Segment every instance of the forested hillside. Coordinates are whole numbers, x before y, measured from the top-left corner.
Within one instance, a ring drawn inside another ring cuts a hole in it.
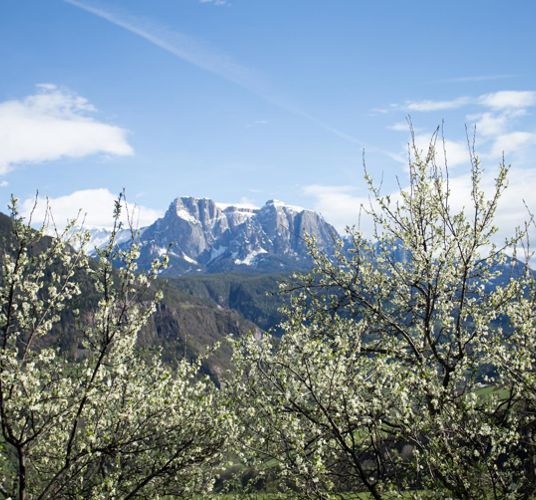
[[[223,347],[216,351],[204,364],[203,369],[216,378],[230,366],[230,347],[222,340],[229,335],[240,336],[263,327],[269,328],[276,322],[269,314],[274,314],[261,298],[270,287],[276,290],[278,281],[274,278],[266,283],[267,290],[260,290],[259,285],[253,288],[255,299],[259,301],[259,307],[251,309],[251,315],[240,313],[249,309],[239,306],[250,297],[245,293],[244,298],[229,302],[225,300],[218,302],[203,286],[199,287],[187,280],[180,282],[164,279],[159,279],[153,283],[153,293],[160,289],[163,293],[162,299],[158,302],[156,312],[141,330],[138,341],[141,348],[161,348],[166,362],[173,364],[182,358],[195,359],[220,341]],[[88,277],[79,272],[75,278],[82,288],[82,294],[73,298],[69,306],[62,312],[60,321],[55,325],[52,334],[46,338],[47,345],[58,345],[71,359],[76,359],[80,354],[81,347],[80,326],[85,320],[85,311],[90,311],[97,306],[98,295]],[[0,212],[0,244],[2,253],[14,243],[14,237],[11,218]],[[39,252],[51,245],[52,239],[45,235],[41,241],[36,243],[34,251]],[[222,276],[213,280],[214,286],[225,288],[229,285]],[[72,310],[80,310],[79,318],[73,315]],[[241,278],[237,276],[238,284]],[[266,307],[266,313],[261,307]]]

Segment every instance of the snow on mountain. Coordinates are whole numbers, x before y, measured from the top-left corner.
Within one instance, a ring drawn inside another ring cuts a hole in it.
[[[89,255],[94,255],[97,249],[101,249],[108,244],[112,233],[111,229],[103,228],[91,228],[87,229],[83,228],[73,228],[73,231],[79,231],[81,230],[89,232],[90,239],[84,251]],[[116,244],[122,244],[130,240],[132,234],[130,229],[121,229],[116,235]],[[142,233],[144,228],[141,228],[140,233]]]
[[[268,253],[267,251],[262,248],[261,248],[254,250],[247,255],[244,259],[236,259],[235,258],[234,263],[240,265],[247,265],[249,266],[253,264],[257,256]]]
[[[307,268],[310,264],[305,239],[306,235],[314,236],[319,247],[331,254],[338,236],[336,230],[317,213],[276,200],[268,200],[262,208],[244,204],[222,204],[206,198],[180,197],[172,201],[164,216],[142,230],[139,241],[141,246],[139,263],[142,268],[148,268],[153,259],[166,253],[170,259],[166,275],[178,275],[194,272],[218,272],[240,270],[271,272]],[[90,246],[100,247],[110,234],[103,230],[94,230]],[[123,245],[129,239],[129,235],[121,235]]]

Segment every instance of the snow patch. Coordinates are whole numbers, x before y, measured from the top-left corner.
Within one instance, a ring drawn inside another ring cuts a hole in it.
[[[109,243],[110,238],[112,231],[105,228],[96,228],[92,229],[87,229],[90,235],[90,239],[85,249],[86,254],[90,255],[94,255],[98,249],[102,248]],[[117,232],[115,242],[117,246],[130,240],[132,235],[130,229],[124,229]],[[83,228],[73,228],[73,233],[86,230]],[[138,231],[140,237],[146,228],[144,228]],[[136,233],[136,241],[138,235]]]
[[[199,262],[190,257],[183,252],[182,257],[183,255],[183,259],[189,263],[197,265],[198,263]]]
[[[184,220],[193,224],[199,224],[199,221],[187,211],[185,209],[181,208],[177,208],[176,213],[178,217]]]
[[[261,248],[259,249],[251,252],[243,259],[236,259],[235,258],[234,263],[238,265],[247,265],[249,266],[253,264],[258,255],[268,253],[265,249]]]

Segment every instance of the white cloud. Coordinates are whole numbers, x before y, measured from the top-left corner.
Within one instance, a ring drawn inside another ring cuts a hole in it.
[[[112,219],[114,206],[117,195],[104,188],[93,189],[79,190],[67,195],[49,199],[50,208],[55,221],[58,227],[64,227],[69,219],[76,218],[80,211],[80,216],[84,221],[84,228],[109,228],[114,224]],[[152,223],[158,218],[162,216],[161,212],[144,206],[129,204],[128,208],[135,226],[142,227]],[[42,223],[46,215],[47,199],[40,196],[37,201],[37,207],[32,218],[33,222],[38,224]],[[21,203],[21,213],[27,218],[34,206],[35,198],[28,198]],[[126,222],[126,213],[123,209],[123,222]]]
[[[360,221],[360,214],[362,211],[362,205],[366,208],[370,206],[369,199],[356,194],[356,189],[348,186],[332,185],[308,185],[303,188],[303,192],[314,199],[313,205],[313,209],[321,214],[325,219],[336,227],[339,232],[343,233],[346,226],[358,225]],[[370,223],[365,214],[361,214],[362,231],[369,232],[371,228]]]
[[[486,138],[497,136],[506,132],[512,125],[516,119],[527,114],[527,110],[522,108],[520,109],[507,109],[499,112],[489,111],[467,115],[465,119],[476,127],[478,135]]]
[[[524,203],[526,202],[531,212],[536,213],[536,199],[533,193],[536,182],[536,169],[513,168],[508,173],[508,186],[500,198],[494,223],[498,228],[498,232],[494,240],[499,244],[503,243],[505,238],[512,236],[516,227],[520,227],[529,217]],[[356,189],[348,186],[326,185],[310,185],[303,188],[304,193],[314,199],[312,207],[320,213],[342,233],[346,226],[357,225],[361,206],[368,208],[372,205],[368,198],[356,194]],[[449,184],[451,192],[450,205],[454,212],[467,210],[469,214],[472,206],[471,193],[471,175],[465,174],[449,177]],[[494,192],[496,169],[491,168],[483,173],[480,187],[489,198]],[[373,232],[373,227],[370,217],[362,212],[361,219],[361,229],[369,238]],[[396,191],[389,194],[393,203],[400,199],[400,193]]]
[[[125,130],[115,126],[97,121],[89,115],[96,110],[85,98],[58,88],[52,84],[40,84],[37,93],[20,100],[5,101],[0,103],[0,174],[5,173],[20,164],[48,161],[66,157],[76,158],[99,153],[124,156],[133,154],[133,149],[127,142]]]
[[[536,105],[536,91],[500,91],[483,95],[478,98],[478,103],[484,106],[497,110],[517,108],[524,108],[531,107]]]
[[[473,97],[463,96],[448,100],[432,100],[406,101],[404,104],[391,106],[391,109],[405,109],[409,111],[422,112],[428,112],[455,109],[470,105],[474,105],[479,106],[497,111],[504,110],[522,109],[536,105],[536,91],[512,91],[504,90]]]
[[[522,226],[523,222],[529,218],[524,202],[526,202],[532,212],[536,212],[536,203],[533,193],[536,182],[536,169],[524,168],[512,168],[508,175],[508,186],[500,198],[494,224],[499,228],[495,239],[497,243],[502,243],[504,239],[513,235],[515,227]],[[471,183],[470,174],[450,178],[451,198],[451,205],[454,210],[470,209],[472,202],[470,197]],[[484,172],[480,186],[489,198],[494,192],[496,169],[490,168]]]
[[[399,109],[404,106],[408,109],[423,111],[443,110],[467,104],[478,109],[465,117],[470,136],[474,125],[476,129],[476,144],[481,158],[491,160],[500,158],[503,152],[511,157],[518,165],[527,165],[527,161],[532,161],[529,155],[534,152],[534,148],[528,148],[536,145],[536,134],[533,129],[529,130],[521,130],[518,122],[520,118],[528,115],[530,107],[536,107],[536,91],[498,91],[471,98],[467,97],[462,97],[448,101],[417,101],[399,105]],[[445,140],[448,162],[450,166],[457,166],[468,162],[468,156],[467,138],[460,140]],[[415,138],[418,147],[422,150],[426,150],[430,137],[420,132]],[[443,147],[439,137],[436,149],[438,163],[444,163]],[[388,128],[395,130],[403,130],[403,124],[399,122],[392,125]]]
[[[473,114],[466,117],[469,122],[474,124],[479,135],[485,137],[498,135],[504,132],[510,120],[511,116],[506,113],[496,114],[488,112],[477,114]]]
[[[536,144],[536,133],[521,131],[516,131],[500,135],[496,137],[491,148],[490,155],[492,157],[498,157],[503,154],[508,155],[514,153],[519,153],[528,146]]]
[[[421,112],[436,111],[460,108],[470,103],[472,100],[468,97],[460,97],[455,99],[439,101],[435,100],[411,101],[406,102],[404,106],[407,110]]]

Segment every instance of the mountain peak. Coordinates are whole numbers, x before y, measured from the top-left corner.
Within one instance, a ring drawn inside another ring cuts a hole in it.
[[[178,206],[186,208],[190,210],[196,207],[214,207],[217,205],[212,199],[206,198],[199,198],[191,196],[181,196],[174,199],[170,206]]]
[[[274,199],[268,201],[260,208],[247,204],[222,204],[208,198],[198,198],[190,196],[181,196],[173,200],[163,218],[159,219],[145,229],[140,238],[140,268],[148,267],[154,258],[166,253],[170,259],[166,274],[175,276],[195,271],[214,272],[238,271],[280,272],[307,268],[311,264],[304,239],[305,234],[314,236],[320,248],[331,254],[338,236],[336,230],[319,215],[312,211]]]
[[[222,217],[221,210],[213,200],[206,198],[199,198],[183,196],[175,199],[170,205],[166,214],[166,217],[177,217],[193,224],[199,223],[203,224],[208,223],[212,220]]]

